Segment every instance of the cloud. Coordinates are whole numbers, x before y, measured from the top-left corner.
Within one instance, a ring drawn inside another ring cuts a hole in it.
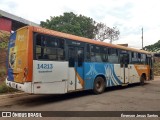
[[[4,0],[0,0],[0,9],[5,10],[7,10],[9,12],[15,12],[16,6],[17,8],[17,3],[13,1]]]

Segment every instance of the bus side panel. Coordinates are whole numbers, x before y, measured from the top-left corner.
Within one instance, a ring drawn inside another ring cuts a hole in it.
[[[97,76],[102,76],[106,78],[106,87],[108,87],[120,85],[124,82],[118,78],[117,75],[119,74],[119,70],[117,70],[117,65],[111,64],[109,63],[105,64],[107,63],[86,63],[84,64],[85,70],[84,74],[85,73],[84,81],[85,79],[85,89],[93,89],[93,87],[94,81]]]
[[[105,64],[106,70],[106,76],[108,76],[107,79],[107,85],[108,87],[121,85],[125,82],[124,81],[123,77],[121,77],[122,73],[121,75],[122,72],[120,66],[120,64],[107,64],[106,66]]]
[[[139,76],[137,71],[134,65],[133,64],[129,64],[128,67],[129,68],[128,71],[129,69],[128,75],[129,79],[129,83],[136,83],[140,82],[140,76]]]
[[[136,83],[140,82],[140,78],[143,73],[145,74],[147,79],[149,79],[149,66],[147,65],[136,65],[130,64],[128,65],[129,71],[129,75],[128,73],[129,77],[129,83]]]
[[[114,70],[117,77],[120,81],[122,83],[117,84],[119,85],[126,82],[125,81],[124,78],[125,80],[124,76],[124,72],[125,72],[123,67],[121,68],[120,64],[114,64]],[[126,76],[125,75],[125,77],[126,77]]]
[[[139,76],[139,81],[141,76],[143,73],[146,75],[146,79],[149,79],[149,66],[147,65],[134,65],[135,68]]]

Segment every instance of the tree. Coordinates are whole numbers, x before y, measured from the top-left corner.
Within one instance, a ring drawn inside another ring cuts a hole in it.
[[[155,43],[152,45],[145,46],[143,49],[151,52],[156,52],[160,51],[160,39],[159,41]]]
[[[109,39],[111,44],[113,42],[111,41],[117,40],[119,37],[120,32],[119,31],[116,27],[110,28],[106,26],[106,25],[102,23],[98,23],[93,20],[92,18],[81,15],[77,15],[72,12],[67,13],[66,11],[64,14],[60,16],[50,17],[50,19],[47,19],[46,22],[42,21],[41,22],[41,26],[49,29],[56,30],[62,32],[68,33],[71,34],[88,38],[98,40],[105,41],[103,40]]]
[[[77,15],[72,12],[68,13],[66,12],[61,16],[51,17],[49,21],[47,18],[46,22],[42,21],[41,22],[41,26],[49,29],[56,30],[58,31],[67,33],[72,34],[79,36],[85,37],[93,39],[95,36],[96,29],[95,22],[93,19],[82,15]]]
[[[101,41],[103,41],[107,39],[111,40],[110,41],[111,44],[112,42],[119,39],[120,31],[116,28],[118,27],[115,27],[111,28],[107,26],[103,23],[98,23],[97,26],[97,30],[98,28],[97,33],[95,39],[97,39]]]
[[[0,81],[5,80],[6,75],[7,71],[6,64],[7,52],[8,48],[7,50],[8,46],[8,44],[10,33],[9,32],[1,31],[0,32],[0,50],[1,54],[0,61]]]

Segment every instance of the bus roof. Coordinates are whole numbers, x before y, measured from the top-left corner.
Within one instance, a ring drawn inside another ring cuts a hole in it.
[[[53,35],[58,37],[65,38],[77,41],[91,43],[91,44],[95,44],[103,46],[111,47],[125,50],[137,52],[141,53],[150,54],[152,53],[149,52],[144,50],[140,50],[133,48],[131,48],[119,45],[112,44],[104,42],[98,41],[92,39],[81,37],[74,35],[69,34],[56,31],[47,29],[46,28],[31,26],[26,26],[31,30],[34,32],[42,33],[44,34]]]

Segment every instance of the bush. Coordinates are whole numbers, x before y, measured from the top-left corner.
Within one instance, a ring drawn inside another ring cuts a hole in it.
[[[19,91],[13,88],[8,87],[5,83],[4,80],[0,85],[0,94],[3,93],[7,93],[14,92]]]
[[[154,75],[156,76],[160,76],[160,63],[155,63],[154,66]]]
[[[6,68],[2,68],[1,70],[0,68],[0,78],[6,75]]]
[[[156,76],[160,76],[160,58],[159,57],[155,57],[154,70],[154,75]]]

